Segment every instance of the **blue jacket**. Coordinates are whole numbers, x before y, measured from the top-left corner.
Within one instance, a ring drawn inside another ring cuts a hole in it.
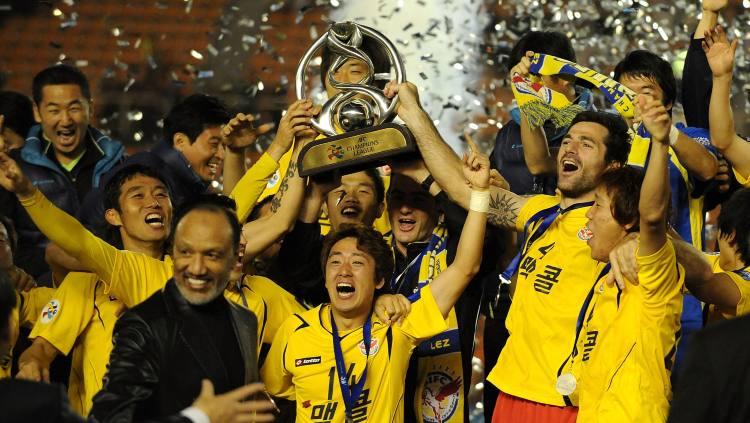
[[[59,208],[74,216],[78,213],[82,200],[78,196],[75,186],[68,178],[62,169],[45,154],[50,144],[41,138],[41,125],[36,125],[30,130],[23,148],[12,153],[24,173],[41,192]],[[14,221],[19,237],[18,250],[15,259],[17,265],[37,277],[49,270],[44,259],[44,250],[48,241],[38,230],[22,207],[16,206],[10,216]],[[125,150],[123,145],[89,126],[88,133],[90,138],[87,142],[93,145],[102,155],[95,165],[92,178],[92,189],[97,187],[102,176],[110,169],[123,160]]]

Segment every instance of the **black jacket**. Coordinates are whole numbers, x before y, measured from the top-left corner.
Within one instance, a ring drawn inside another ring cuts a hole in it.
[[[694,335],[685,361],[682,366],[678,384],[674,386],[674,396],[668,422],[681,423],[701,422],[724,423],[750,422],[750,353],[750,315],[710,326]]]
[[[211,335],[179,291],[174,280],[170,280],[165,287],[120,317],[114,328],[113,340],[114,344],[103,388],[94,398],[91,416],[98,421],[107,422],[162,420],[160,421],[176,421],[165,417],[173,415],[190,406],[200,393],[202,379],[211,379],[217,394],[226,392],[239,387],[231,384],[229,373],[241,370],[226,367],[222,354],[211,341]],[[257,319],[251,312],[227,301],[244,365],[244,384],[259,381],[257,363]]]

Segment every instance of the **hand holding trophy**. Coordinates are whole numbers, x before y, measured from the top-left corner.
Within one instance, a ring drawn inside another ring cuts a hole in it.
[[[321,48],[325,48],[327,55],[323,59],[327,66],[323,66],[321,78],[329,94],[328,100],[322,107],[321,113],[312,120],[312,126],[325,137],[312,142],[301,151],[298,164],[301,176],[308,176],[335,170],[346,174],[365,168],[384,164],[387,158],[416,151],[416,146],[410,133],[403,126],[392,123],[399,97],[388,99],[381,88],[390,78],[390,68],[395,68],[395,81],[402,82],[406,81],[403,63],[393,44],[383,34],[369,27],[350,22],[335,24],[309,48],[301,60],[296,73],[296,94],[299,99],[305,98],[306,72],[311,60]]]

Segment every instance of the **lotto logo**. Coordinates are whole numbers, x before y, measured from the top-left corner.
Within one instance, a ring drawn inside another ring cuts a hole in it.
[[[321,357],[319,356],[315,356],[317,357],[313,357],[299,358],[295,360],[295,367],[307,366],[308,365],[320,364],[321,362]]]

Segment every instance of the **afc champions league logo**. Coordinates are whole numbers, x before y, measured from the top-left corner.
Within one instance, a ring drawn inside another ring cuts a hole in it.
[[[338,145],[332,144],[328,147],[328,159],[330,160],[339,159],[343,158],[344,154],[344,151],[342,147]]]
[[[457,410],[460,398],[460,391],[462,389],[462,381],[460,376],[455,377],[442,370],[439,370],[428,373],[422,393],[422,415],[424,422],[431,423],[443,423],[450,419]]]

